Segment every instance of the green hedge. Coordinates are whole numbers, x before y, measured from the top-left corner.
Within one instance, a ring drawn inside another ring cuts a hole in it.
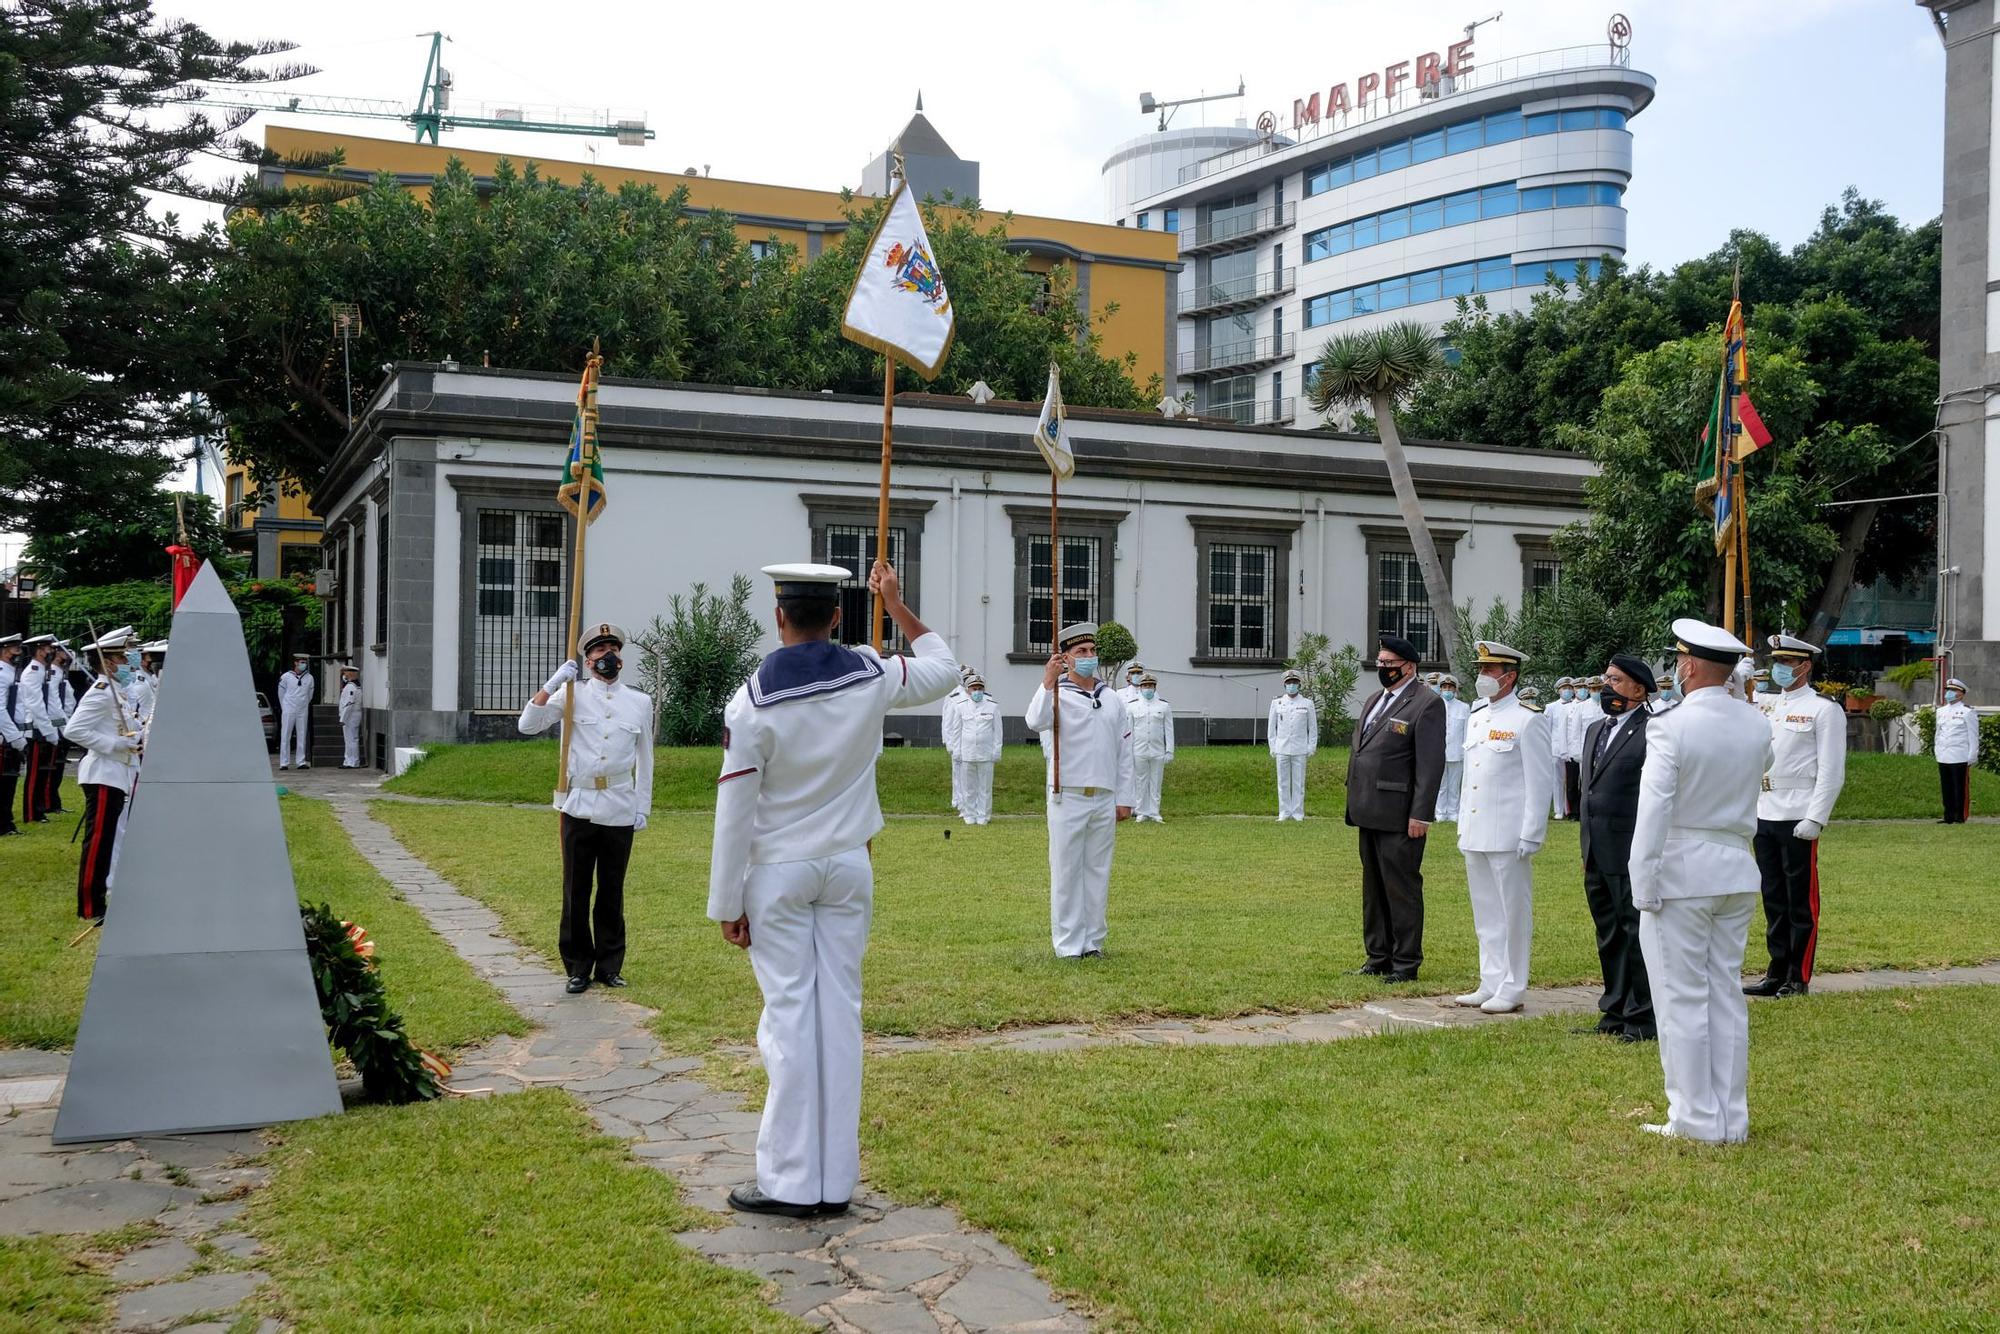
[[[130,624],[143,640],[165,639],[169,634],[172,616],[171,589],[165,581],[129,581],[124,583],[56,589],[35,600],[31,616],[31,634],[52,633],[74,645],[90,641],[93,626],[100,632]],[[226,586],[242,618],[246,644],[254,671],[269,677],[283,670],[285,612],[290,606],[302,608],[304,629],[316,640],[322,621],[322,603],[315,595],[310,577],[240,580]]]
[[[2000,775],[2000,714],[1982,714],[1979,718],[1979,745],[1977,767]],[[1916,710],[1915,717],[1926,753],[1934,752],[1936,711],[1934,706],[1925,705]]]

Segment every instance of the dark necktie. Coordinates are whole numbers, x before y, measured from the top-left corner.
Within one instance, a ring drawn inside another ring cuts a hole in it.
[[[1616,729],[1616,721],[1607,717],[1594,751],[1592,766],[1593,773],[1600,768],[1608,748],[1609,743]]]

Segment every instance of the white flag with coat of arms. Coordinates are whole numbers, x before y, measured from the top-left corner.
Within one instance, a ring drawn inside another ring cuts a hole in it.
[[[1058,481],[1068,481],[1075,473],[1075,461],[1066,432],[1066,414],[1061,394],[1059,368],[1051,363],[1046,399],[1034,432],[1035,443]]]
[[[899,185],[874,234],[851,291],[841,329],[845,337],[913,367],[927,380],[934,378],[950,350],[955,330],[955,311],[924,226],[922,215],[905,184]]]

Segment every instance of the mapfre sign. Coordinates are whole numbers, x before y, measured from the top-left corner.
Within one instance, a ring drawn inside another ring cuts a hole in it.
[[[1319,124],[1322,118],[1347,113],[1365,105],[1374,97],[1392,98],[1408,83],[1419,89],[1435,88],[1446,78],[1455,79],[1471,70],[1472,40],[1466,39],[1450,45],[1442,56],[1436,52],[1427,52],[1410,61],[1395,62],[1379,73],[1370,71],[1354,79],[1352,97],[1348,83],[1336,83],[1326,91],[1324,106],[1318,90],[1305,99],[1295,99],[1293,106],[1293,130]]]

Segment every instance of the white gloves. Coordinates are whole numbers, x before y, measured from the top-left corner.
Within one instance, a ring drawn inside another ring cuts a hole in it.
[[[9,743],[15,750],[23,752],[27,749],[28,739],[25,733],[19,738]]]
[[[1808,819],[1798,822],[1793,829],[1794,836],[1804,841],[1815,841],[1823,831],[1824,826],[1817,822]]]
[[[1642,912],[1659,912],[1663,905],[1663,901],[1657,897],[1643,900],[1635,896],[1633,901],[1636,909]]]
[[[139,737],[119,735],[113,739],[114,750],[121,753],[130,753],[138,751],[142,745]]]
[[[545,693],[554,694],[568,683],[576,679],[578,672],[575,659],[567,659],[546,682],[543,688]]]
[[[1524,859],[1529,858],[1536,854],[1542,846],[1541,842],[1521,839],[1517,847],[1517,856]]]
[[[646,830],[648,823],[648,815],[642,812],[635,814],[635,819],[634,828],[635,832]]]

